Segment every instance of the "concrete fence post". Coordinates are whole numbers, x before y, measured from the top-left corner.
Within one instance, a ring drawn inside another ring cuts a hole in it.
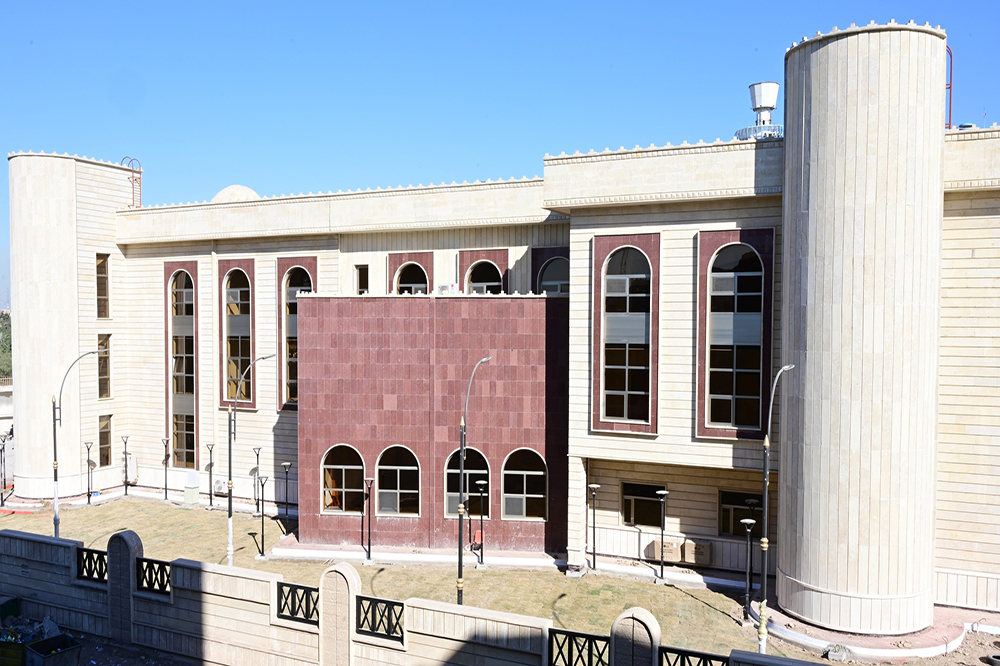
[[[326,569],[320,578],[319,591],[319,666],[348,666],[351,662],[352,644],[352,636],[355,620],[355,596],[361,591],[361,582],[359,574],[349,563],[338,563]]]
[[[136,589],[136,558],[143,557],[143,547],[140,537],[133,531],[129,530],[114,534],[109,540],[107,548],[108,562],[108,599],[110,638],[126,644],[133,643],[133,612],[132,605],[133,593]]]
[[[610,666],[658,666],[658,651],[661,640],[661,630],[658,622],[650,612],[641,608],[636,607],[625,610],[612,624],[610,639]]]

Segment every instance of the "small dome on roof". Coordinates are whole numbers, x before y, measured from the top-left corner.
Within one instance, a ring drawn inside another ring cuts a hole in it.
[[[210,203],[228,203],[259,200],[260,196],[253,190],[247,187],[240,185],[232,185],[225,188],[215,195]]]

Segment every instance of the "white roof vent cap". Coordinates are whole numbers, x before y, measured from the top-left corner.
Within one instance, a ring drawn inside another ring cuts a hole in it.
[[[770,111],[776,108],[779,84],[775,82],[759,82],[749,86],[751,96],[752,108],[757,114],[757,125],[771,125]]]

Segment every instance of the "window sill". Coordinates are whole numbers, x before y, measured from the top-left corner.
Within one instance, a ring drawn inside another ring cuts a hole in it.
[[[457,514],[453,514],[449,515],[447,514],[443,517],[447,520],[458,520],[459,516]],[[480,521],[480,516],[476,515],[470,518],[474,521]],[[488,516],[483,516],[482,518],[485,522],[489,522],[492,519]],[[464,520],[469,520],[470,516],[467,514],[460,517]]]
[[[420,514],[406,513],[390,513],[376,512],[373,517],[380,518],[394,518],[413,519],[417,519],[421,517]]]
[[[543,523],[547,522],[547,518],[533,517],[518,517],[502,516],[501,519],[503,521],[518,522],[526,522]]]
[[[351,516],[355,517],[366,515],[362,512],[346,511],[341,511],[321,510],[320,516]]]

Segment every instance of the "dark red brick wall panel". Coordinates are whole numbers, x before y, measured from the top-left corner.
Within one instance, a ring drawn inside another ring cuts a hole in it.
[[[421,466],[421,514],[419,518],[373,516],[373,544],[443,548],[455,545],[457,520],[444,517],[444,464],[459,444],[459,426],[471,371],[478,359],[491,354],[493,359],[478,369],[469,400],[468,445],[484,454],[490,466],[491,517],[486,524],[487,548],[560,552],[565,549],[568,364],[568,299],[481,297],[311,298],[300,300],[300,386],[299,459],[302,466],[300,540],[310,543],[358,544],[360,539],[360,516],[320,515],[321,458],[332,445],[346,442],[361,451],[368,476],[373,476],[378,455],[389,446],[404,445],[414,452]],[[523,446],[538,451],[547,461],[549,473],[549,521],[501,520],[501,466],[509,453]]]

